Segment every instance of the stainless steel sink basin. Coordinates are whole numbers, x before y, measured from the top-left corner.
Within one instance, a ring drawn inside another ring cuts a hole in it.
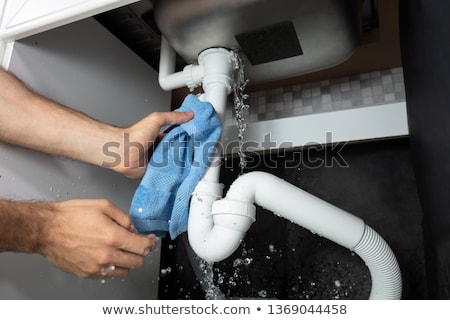
[[[157,25],[177,53],[188,63],[196,63],[199,52],[211,47],[223,47],[240,51],[245,65],[246,77],[253,83],[263,82],[281,79],[312,72],[339,64],[351,56],[357,44],[357,32],[358,26],[356,2],[351,0],[153,0],[154,12]]]

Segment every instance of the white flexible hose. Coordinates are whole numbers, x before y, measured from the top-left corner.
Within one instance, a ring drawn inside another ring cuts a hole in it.
[[[370,272],[372,281],[372,286],[369,299],[373,300],[390,299],[396,300],[401,299],[402,291],[402,279],[400,270],[393,252],[384,239],[375,231],[371,227],[366,225],[363,237],[356,247],[353,250],[366,264]]]

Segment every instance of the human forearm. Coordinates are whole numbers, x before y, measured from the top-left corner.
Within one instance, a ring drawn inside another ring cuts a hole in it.
[[[128,128],[118,128],[91,118],[86,115],[49,100],[32,92],[11,74],[0,68],[0,141],[6,142],[58,156],[61,156],[108,168],[132,178],[138,178],[143,176],[152,147],[158,138],[161,127],[168,125],[181,124],[193,118],[193,112],[154,112]]]
[[[36,202],[16,202],[5,200],[0,200],[0,251],[8,251],[30,253],[36,253],[40,251],[41,245],[45,239],[45,233],[52,218],[53,209],[51,204]]]
[[[85,115],[40,96],[27,89],[19,80],[4,70],[0,70],[0,140],[13,144],[51,154],[70,158],[97,165],[101,165],[105,158],[102,148],[109,141],[120,141],[122,130],[97,121]]]

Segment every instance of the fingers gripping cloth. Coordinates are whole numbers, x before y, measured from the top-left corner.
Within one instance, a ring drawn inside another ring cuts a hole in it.
[[[201,101],[193,95],[188,95],[176,111],[183,112],[191,111],[195,113],[193,119],[172,129],[161,141],[155,149],[145,174],[133,197],[130,209],[130,215],[137,230],[142,234],[148,234],[153,233],[163,238],[168,231],[173,240],[181,233],[186,231],[189,211],[189,203],[192,192],[210,163],[211,158],[215,152],[216,144],[220,138],[222,128],[220,120],[210,103]]]

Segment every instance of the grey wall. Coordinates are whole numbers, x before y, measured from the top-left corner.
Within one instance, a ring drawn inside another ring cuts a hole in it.
[[[93,19],[88,19],[16,42],[9,69],[36,91],[54,100],[81,111],[95,118],[115,125],[124,126],[131,124],[153,111],[169,111],[170,95],[162,91],[157,82],[157,73],[121,43]],[[61,159],[0,143],[0,197],[19,200],[37,200],[58,201],[76,198],[105,198],[111,200],[124,211],[128,211],[132,196],[139,182],[125,178],[111,171],[65,159]],[[108,280],[104,283],[98,280],[83,280],[54,268],[40,256],[11,253],[0,253],[0,299],[157,299],[160,249],[147,258],[144,269],[132,271],[127,279]]]

